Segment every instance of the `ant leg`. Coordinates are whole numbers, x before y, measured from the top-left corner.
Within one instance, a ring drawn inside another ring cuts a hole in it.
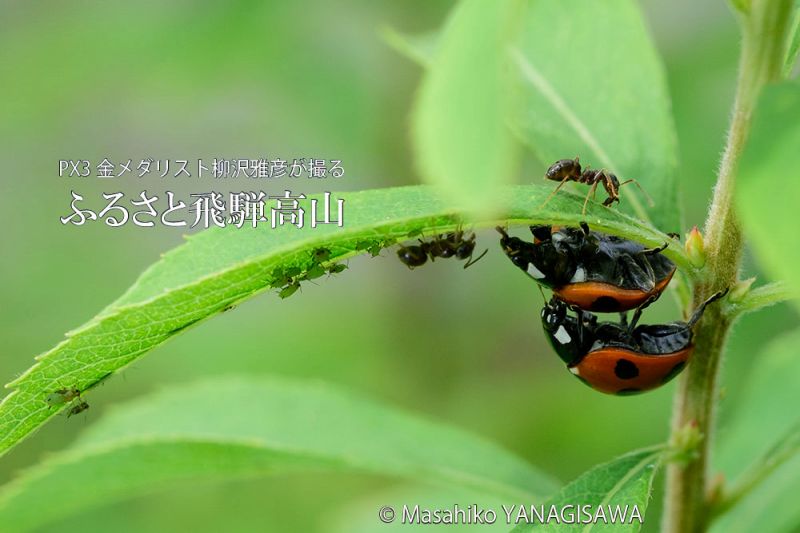
[[[619,195],[618,186],[615,186],[616,176],[610,173],[603,168],[598,175],[598,180],[601,180],[608,197],[604,201],[602,205],[608,207],[615,202],[619,202]]]
[[[540,208],[544,207],[560,189],[564,184],[570,180],[570,176],[566,176],[551,193],[547,198],[540,206]]]
[[[596,180],[592,185],[589,192],[586,196],[583,206],[582,212],[582,216],[586,214],[586,210],[588,203],[589,198],[596,190],[598,182]]]
[[[681,239],[681,237],[680,233],[670,232],[668,232],[667,235],[668,236],[678,241],[682,240]]]
[[[714,294],[705,301],[699,305],[692,315],[687,325],[691,328],[695,323],[699,321],[702,316],[707,305],[723,297],[728,293],[729,289],[727,287],[725,290],[718,292]]]
[[[435,257],[432,251],[432,243],[426,242],[421,239],[417,239],[421,246],[419,246],[423,253],[430,258],[431,262],[435,262]]]
[[[651,196],[647,193],[635,179],[629,179],[619,184],[621,188],[625,184],[631,183],[635,184],[646,198],[651,208],[655,205],[653,200]]]
[[[466,262],[463,268],[465,269],[472,265],[476,263],[482,258],[485,256],[488,251],[488,247],[484,252],[475,259],[474,260],[470,257],[467,263]]]

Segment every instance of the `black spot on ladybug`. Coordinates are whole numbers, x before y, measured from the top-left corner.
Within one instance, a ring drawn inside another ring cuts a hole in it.
[[[614,369],[615,375],[619,378],[624,380],[636,378],[639,374],[639,370],[637,366],[632,362],[626,359],[619,359],[616,364]]]
[[[619,302],[614,298],[610,296],[601,296],[595,300],[592,306],[592,309],[597,312],[615,312],[620,310],[621,306]]]
[[[661,383],[666,383],[672,379],[680,373],[686,365],[686,361],[681,361],[674,366],[667,374],[663,379]]]
[[[616,394],[620,396],[626,396],[635,395],[644,392],[640,389],[632,388],[626,388],[628,389],[623,389],[617,392]]]

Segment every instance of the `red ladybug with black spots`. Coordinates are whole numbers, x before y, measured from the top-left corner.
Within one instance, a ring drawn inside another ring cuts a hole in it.
[[[598,322],[596,316],[578,309],[575,317],[571,316],[565,303],[554,297],[542,310],[541,319],[548,340],[572,373],[589,386],[601,392],[620,395],[635,394],[656,388],[674,378],[684,367],[694,348],[692,341],[694,324],[700,319],[707,305],[722,297],[727,290],[713,295],[696,309],[688,322],[679,321],[668,324],[636,326],[643,307],[638,308],[631,323]]]
[[[648,301],[658,297],[666,288],[676,269],[676,265],[661,253],[668,245],[650,249],[637,242],[590,230],[587,224],[582,223],[580,228],[541,226],[530,226],[534,239],[532,243],[510,235],[501,227],[496,228],[501,235],[501,247],[512,262],[540,284],[552,289],[557,297],[568,304],[587,311],[602,312],[622,312],[636,308]]]

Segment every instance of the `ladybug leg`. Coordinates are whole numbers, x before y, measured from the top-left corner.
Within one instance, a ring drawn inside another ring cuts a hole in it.
[[[619,313],[620,317],[620,323],[623,327],[627,327],[628,323],[627,312],[625,311]]]
[[[645,249],[640,252],[641,254],[648,255],[653,255],[661,252],[666,249],[669,245],[669,244],[670,243],[666,242],[664,244],[658,247],[654,248]]]
[[[581,221],[583,222],[580,222],[580,227],[585,237],[591,236],[590,235],[590,229],[588,225],[585,221]]]
[[[577,323],[578,343],[579,347],[584,345],[584,321],[585,319],[583,310],[574,306],[570,308],[577,312],[576,313]]]
[[[723,297],[728,293],[729,289],[725,289],[724,291],[721,291],[714,294],[705,301],[699,305],[692,315],[687,325],[691,328],[695,323],[699,321],[703,314],[707,305]]]
[[[632,333],[636,326],[639,320],[644,309],[657,300],[658,296],[657,295],[653,295],[640,305],[635,311],[632,319],[628,327],[628,332]]]

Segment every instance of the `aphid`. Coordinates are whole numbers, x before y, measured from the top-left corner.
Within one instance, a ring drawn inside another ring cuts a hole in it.
[[[381,250],[388,244],[382,240],[360,240],[355,242],[355,247],[360,250],[365,250],[373,257],[380,255]]]
[[[80,397],[81,391],[75,388],[66,388],[64,389],[60,389],[48,394],[45,400],[49,407],[63,405],[75,399]]]
[[[281,299],[287,298],[294,294],[300,287],[300,282],[296,280],[292,281],[281,289],[278,294]]]
[[[327,270],[327,271],[329,275],[341,273],[349,267],[345,264],[341,263],[336,263],[331,265],[330,265]]]
[[[67,412],[67,417],[72,417],[70,416],[76,415],[89,409],[89,404],[83,400],[80,401],[73,405]]]
[[[286,285],[292,282],[295,277],[301,274],[301,269],[297,267],[291,267],[287,268],[279,268],[272,272],[273,279],[271,285],[275,287]]]
[[[582,213],[585,214],[588,201],[590,196],[594,197],[598,185],[602,184],[608,196],[603,205],[607,207],[613,203],[620,201],[619,192],[620,187],[629,183],[634,183],[652,204],[652,201],[636,180],[630,179],[620,183],[616,175],[605,169],[596,170],[588,168],[582,170],[578,156],[573,159],[564,159],[557,161],[550,166],[545,174],[545,178],[550,180],[559,181],[559,184],[541,206],[545,206],[564,184],[570,181],[591,185],[584,202]]]
[[[558,355],[566,364],[571,373],[593,388],[604,393],[623,395],[639,393],[656,388],[672,379],[684,368],[694,348],[692,328],[701,317],[707,305],[724,296],[727,291],[714,294],[697,308],[688,322],[681,321],[664,324],[636,326],[642,310],[647,305],[638,308],[631,323],[599,322],[593,314],[576,309],[578,316],[572,317],[567,311],[567,305],[555,297],[542,309],[541,318],[546,336]]]
[[[312,251],[312,259],[315,263],[319,263],[324,262],[330,259],[331,255],[331,251],[326,248],[317,248]]]
[[[306,280],[312,280],[320,277],[326,273],[327,269],[320,264],[315,264],[304,273],[299,279]]]

